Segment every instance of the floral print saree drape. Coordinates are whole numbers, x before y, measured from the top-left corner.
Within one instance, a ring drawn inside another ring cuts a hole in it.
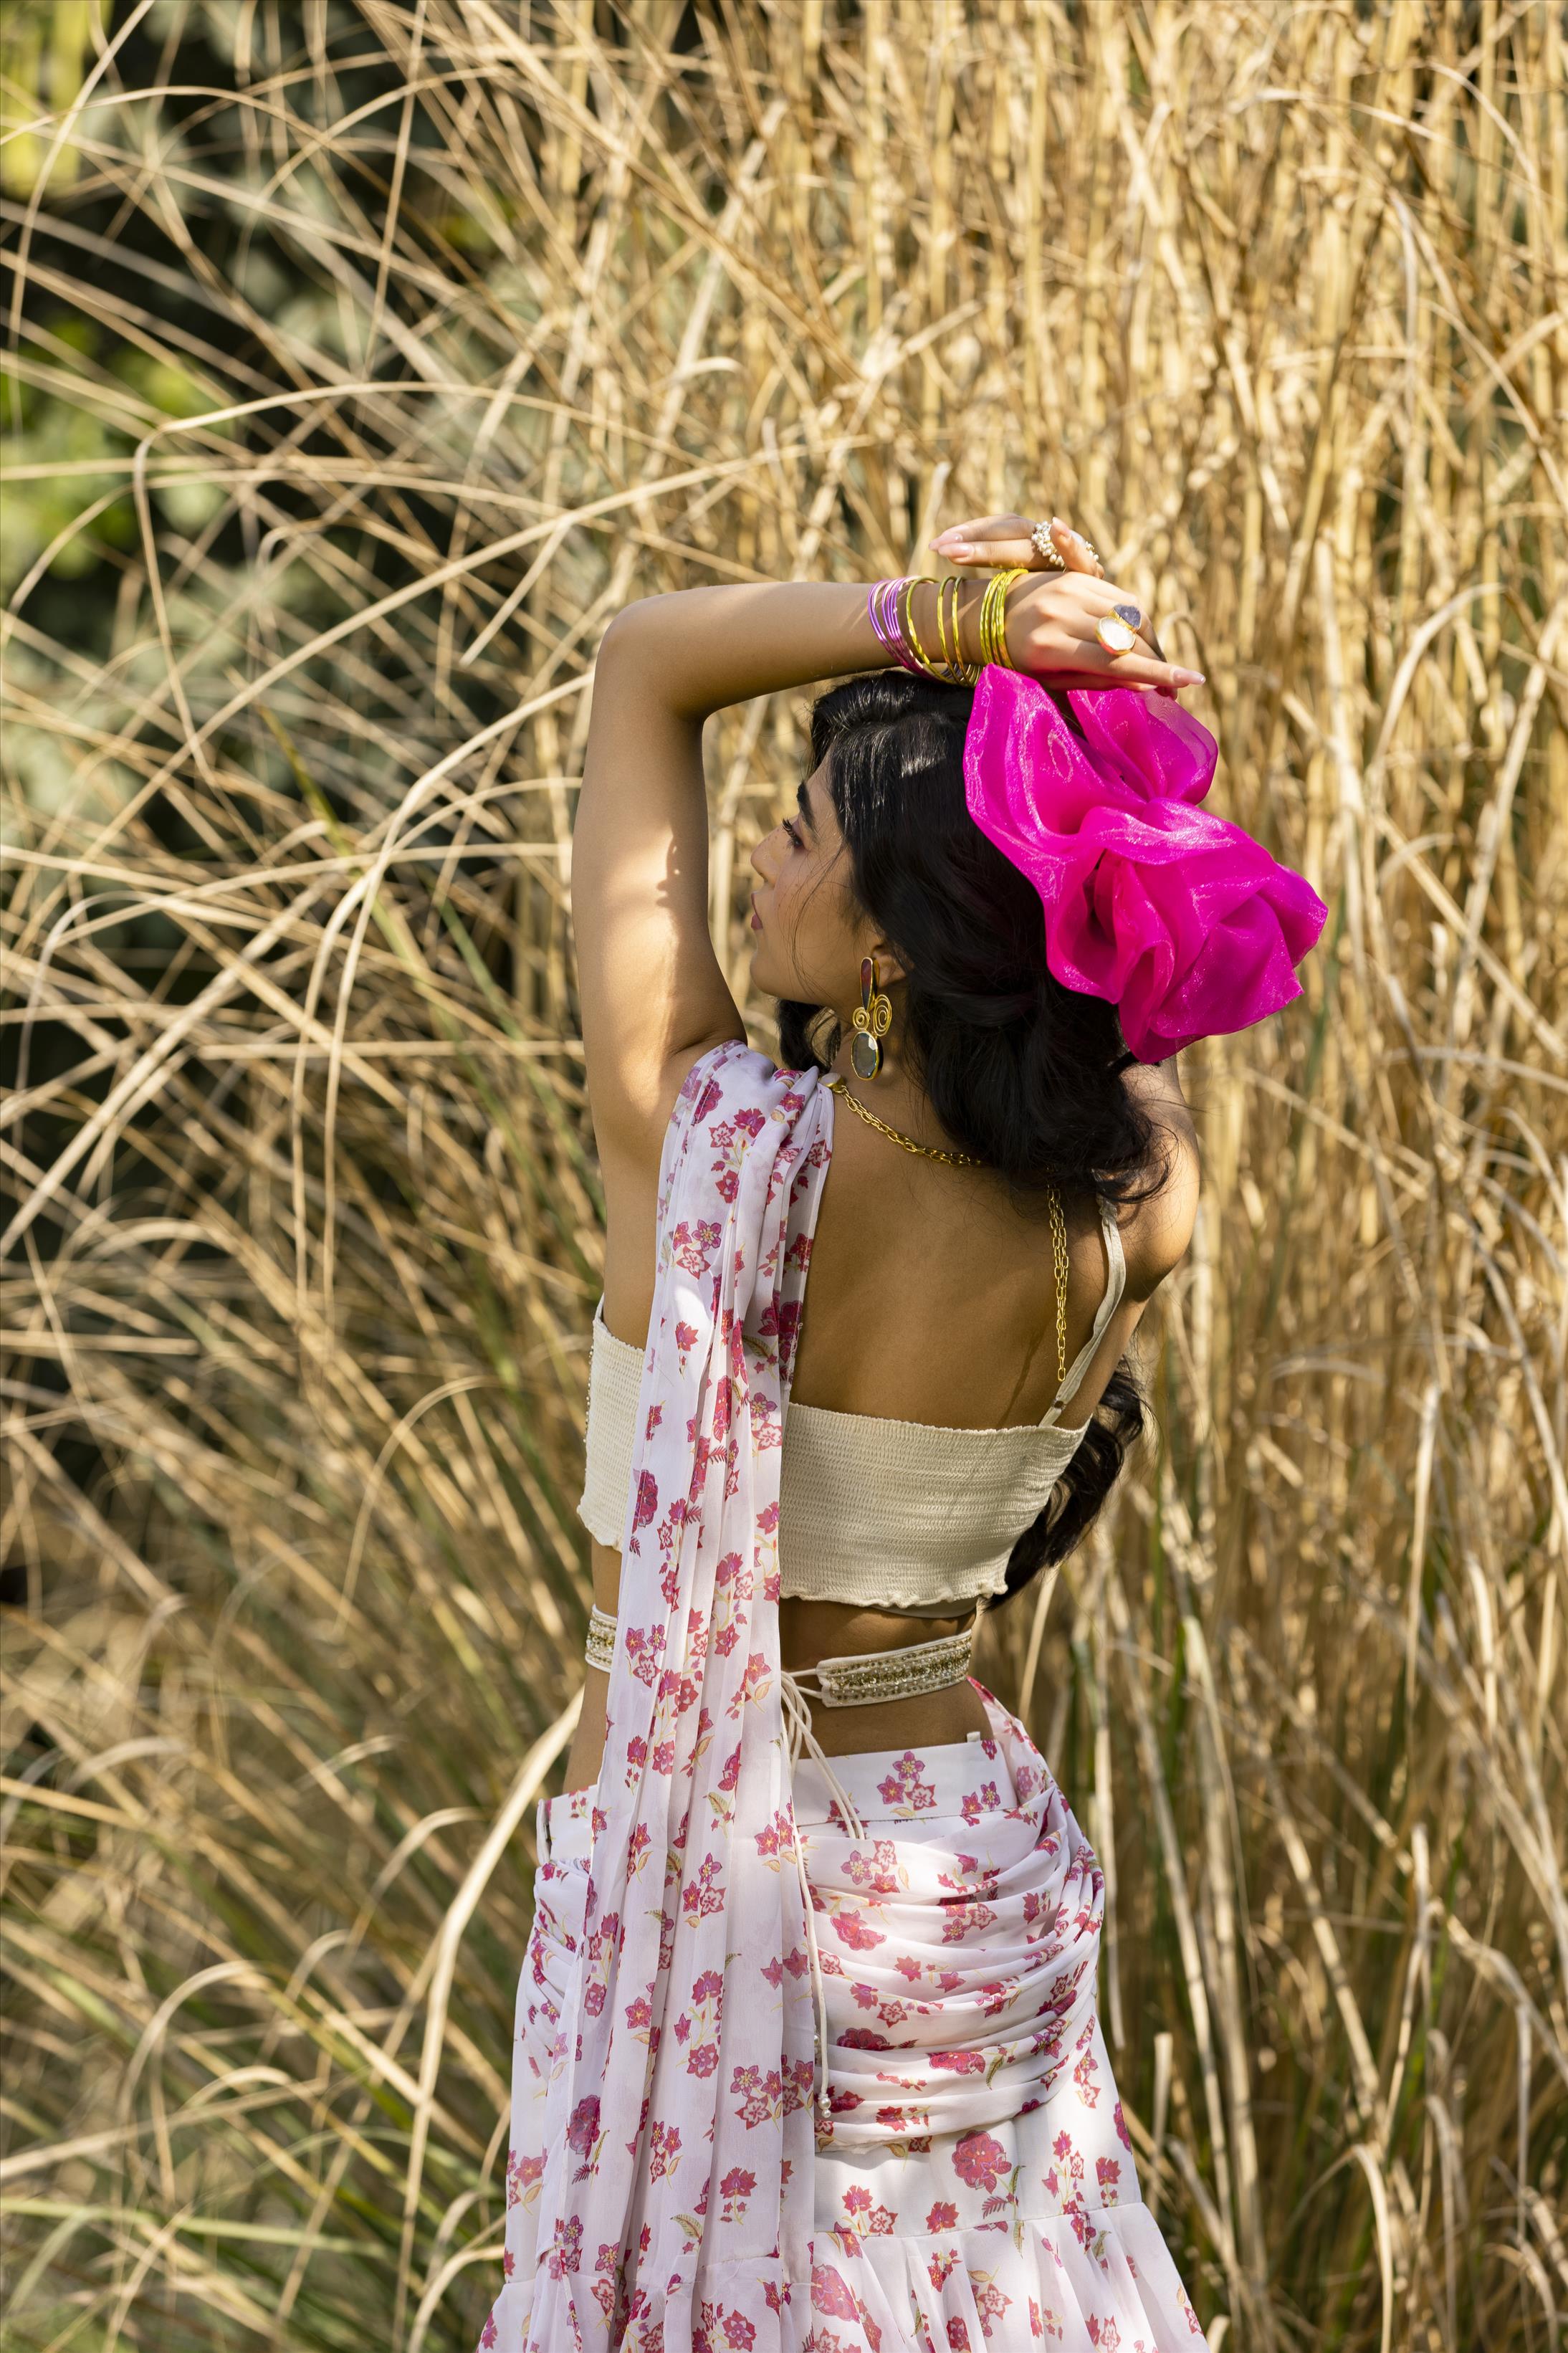
[[[504,2284],[480,2343],[491,2353],[1173,2353],[1200,2342],[1195,2318],[1140,2190],[1095,2009],[1103,1883],[1094,1854],[1027,1732],[985,1694],[991,1736],[933,1748],[803,1762],[791,1780],[780,1685],[777,1539],[780,1445],[818,1198],[833,1143],[829,1091],[730,1041],[698,1060],[680,1092],[660,1165],[656,1282],[626,1513],[608,1737],[598,1785],[542,1805],[535,1922],[520,1983]],[[816,2084],[813,1975],[826,2002],[826,2082]]]

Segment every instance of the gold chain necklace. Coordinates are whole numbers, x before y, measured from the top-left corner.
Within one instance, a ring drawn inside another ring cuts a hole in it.
[[[840,1078],[830,1075],[826,1082],[866,1124],[911,1154],[930,1157],[951,1166],[970,1166],[983,1165],[977,1156],[927,1145],[884,1122],[849,1092]]]
[[[979,1157],[924,1145],[880,1119],[850,1092],[839,1076],[830,1074],[825,1082],[828,1088],[847,1105],[864,1123],[910,1154],[931,1158],[951,1166],[971,1166],[983,1165]],[[1066,1302],[1068,1275],[1068,1258],[1065,1219],[1058,1193],[1053,1184],[1049,1190],[1049,1214],[1051,1223],[1055,1282],[1058,1387],[1066,1373]]]

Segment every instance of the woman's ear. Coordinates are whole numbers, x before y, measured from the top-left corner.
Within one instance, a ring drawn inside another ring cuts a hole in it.
[[[872,955],[876,961],[879,987],[884,989],[907,980],[908,973],[895,949],[883,938],[879,937],[866,947],[862,954]]]

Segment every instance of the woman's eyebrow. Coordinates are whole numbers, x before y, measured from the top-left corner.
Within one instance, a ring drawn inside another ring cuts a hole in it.
[[[815,834],[815,824],[809,800],[807,780],[802,780],[797,786],[797,802],[800,813],[809,829]]]

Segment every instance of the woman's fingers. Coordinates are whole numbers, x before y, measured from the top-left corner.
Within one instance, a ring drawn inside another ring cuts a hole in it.
[[[1016,513],[983,517],[950,527],[931,542],[932,550],[958,569],[1017,567],[1043,573],[1058,570],[1037,548],[1031,536],[1037,527],[1035,520]],[[1089,542],[1058,516],[1048,520],[1049,535],[1067,569],[1103,578],[1103,571]]]

